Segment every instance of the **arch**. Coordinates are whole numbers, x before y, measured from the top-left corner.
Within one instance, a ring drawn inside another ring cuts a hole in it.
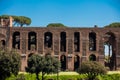
[[[45,47],[51,48],[52,46],[52,40],[53,42],[52,38],[53,36],[51,32],[46,32],[44,35],[44,43]]]
[[[65,52],[66,52],[66,32],[61,32],[60,35],[60,51]]]
[[[3,48],[4,48],[6,44],[5,40],[1,40],[0,43],[0,47]]]
[[[92,61],[96,61],[96,56],[93,54],[92,53],[89,57],[89,60]]]
[[[79,32],[74,32],[74,50],[75,52],[79,52],[80,50],[80,36]]]
[[[15,33],[14,31],[12,38],[13,38],[12,41],[12,48],[19,49],[20,49],[20,32],[16,31]]]
[[[36,50],[36,46],[37,40],[36,32],[29,32],[28,35],[28,50]]]
[[[61,63],[61,70],[64,71],[66,70],[66,56],[65,55],[61,55],[60,59]]]
[[[80,57],[77,55],[75,55],[74,60],[74,70],[77,70],[79,68],[80,64]]]
[[[90,32],[89,35],[89,50],[92,51],[96,51],[96,33],[94,32]]]
[[[30,53],[28,56],[28,58],[32,56],[34,53]]]
[[[105,65],[107,68],[108,66],[110,70],[116,70],[116,42],[115,38],[116,38],[114,34],[115,33],[110,32],[106,32],[108,33],[105,33],[104,38],[104,51],[105,61]]]

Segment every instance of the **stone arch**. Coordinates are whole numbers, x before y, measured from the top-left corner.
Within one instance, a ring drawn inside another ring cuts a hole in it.
[[[108,33],[105,33],[104,38],[104,49],[105,61],[105,65],[107,68],[108,66],[110,70],[116,70],[116,39],[114,38],[116,38],[114,33],[110,32],[106,32]]]
[[[61,32],[60,35],[60,51],[65,52],[66,52],[66,32]]]
[[[74,50],[75,52],[79,52],[80,50],[80,33],[78,32],[74,32]]]
[[[17,31],[13,33],[12,38],[13,38],[12,41],[12,48],[19,49],[20,49],[20,32]]]
[[[92,53],[89,57],[89,60],[92,61],[96,61],[96,56],[93,54]]]
[[[6,44],[5,40],[1,40],[0,43],[0,47],[3,48],[4,48]]]
[[[92,51],[96,51],[96,33],[94,32],[90,32],[89,35],[89,50]]]
[[[50,32],[45,32],[44,35],[44,43],[45,47],[50,48],[52,47],[53,41],[53,34]]]
[[[61,70],[64,71],[66,70],[66,56],[65,55],[61,55],[60,59],[61,63]]]
[[[74,70],[77,70],[80,66],[80,57],[77,55],[75,55],[74,58]]]
[[[30,53],[28,56],[28,58],[32,56],[34,53]]]
[[[28,35],[28,50],[36,50],[36,49],[37,45],[36,47],[37,41],[37,37],[36,32],[29,32]]]

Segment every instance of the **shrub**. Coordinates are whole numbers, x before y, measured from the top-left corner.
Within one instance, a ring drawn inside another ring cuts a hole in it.
[[[81,66],[78,70],[77,69],[78,73],[82,74],[80,73],[85,74],[88,76],[89,80],[94,80],[97,75],[106,74],[107,71],[106,68],[99,63],[95,61],[86,61],[88,62],[83,62],[81,65]]]

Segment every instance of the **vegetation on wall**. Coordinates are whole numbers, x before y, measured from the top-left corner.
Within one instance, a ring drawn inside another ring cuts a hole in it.
[[[48,27],[66,27],[64,24],[60,23],[51,23],[46,26]]]
[[[120,28],[120,22],[115,22],[113,23],[112,23],[108,25],[105,26],[105,28]]]

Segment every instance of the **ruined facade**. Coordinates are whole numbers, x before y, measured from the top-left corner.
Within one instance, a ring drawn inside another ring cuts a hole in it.
[[[58,58],[61,62],[61,70],[74,70],[78,68],[81,64],[82,62],[91,60],[92,61],[97,61],[101,63],[107,67],[109,67],[110,70],[115,70],[120,68],[120,28],[96,28],[98,27],[90,28],[70,28],[72,27],[64,28],[60,28],[54,27],[56,28],[51,28],[43,27],[45,28],[39,27],[9,27],[8,25],[6,26],[1,26],[0,29],[0,40],[2,44],[0,45],[2,46],[9,47],[7,48],[12,49],[13,48],[17,50],[21,56],[21,60],[22,64],[21,67],[21,71],[24,71],[26,66],[27,66],[27,60],[30,54],[38,54],[43,56],[49,54],[54,57]]]

